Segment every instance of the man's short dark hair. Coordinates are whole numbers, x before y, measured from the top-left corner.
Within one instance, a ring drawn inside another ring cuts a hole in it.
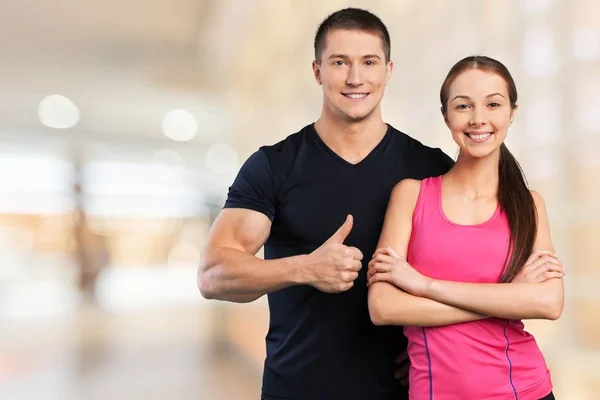
[[[330,31],[339,29],[346,30],[358,30],[378,34],[381,38],[386,61],[387,63],[390,59],[391,51],[391,43],[389,34],[386,26],[378,17],[366,10],[355,8],[347,8],[335,12],[327,17],[320,25],[317,31],[314,42],[315,60],[320,63],[323,50],[325,48],[327,35]]]

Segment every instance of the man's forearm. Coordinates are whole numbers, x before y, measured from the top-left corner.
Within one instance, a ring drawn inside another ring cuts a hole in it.
[[[253,301],[265,294],[294,285],[304,283],[302,277],[305,256],[303,255],[275,260],[264,260],[240,250],[226,247],[206,249],[198,273],[198,286],[204,298],[244,303]]]
[[[373,323],[377,325],[425,326],[442,326],[483,319],[487,316],[456,307],[451,306],[426,298],[411,295],[386,282],[377,282],[370,288],[369,299],[369,309]]]

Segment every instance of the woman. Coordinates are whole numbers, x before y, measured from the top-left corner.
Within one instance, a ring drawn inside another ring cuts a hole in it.
[[[528,189],[519,165],[503,143],[517,110],[517,92],[513,78],[502,63],[487,57],[474,56],[463,59],[452,68],[442,86],[440,96],[444,120],[460,150],[456,165],[445,175],[420,181],[404,179],[393,189],[377,251],[368,266],[369,308],[374,324],[403,325],[409,342],[411,400],[553,399],[551,378],[543,357],[533,337],[525,331],[521,319],[558,319],[563,309],[563,267],[554,255],[544,203],[540,195]],[[429,308],[417,307],[411,299],[417,297],[430,299]]]

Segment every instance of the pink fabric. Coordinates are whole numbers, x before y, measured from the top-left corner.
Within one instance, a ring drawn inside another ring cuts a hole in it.
[[[405,327],[404,331],[409,341],[408,351],[412,365],[410,372],[410,400],[467,400],[471,399],[510,400],[538,400],[553,390],[549,371],[534,338],[524,330],[521,320],[489,319],[440,327]],[[468,226],[455,224],[446,218],[441,207],[441,177],[423,179],[413,218],[412,234],[408,250],[408,262],[426,276],[443,280],[479,283],[497,283],[502,270],[509,246],[509,228],[505,214],[499,208],[489,220],[481,224]]]

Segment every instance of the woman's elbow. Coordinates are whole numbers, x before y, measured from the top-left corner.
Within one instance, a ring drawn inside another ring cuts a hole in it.
[[[562,314],[564,302],[562,296],[560,296],[560,298],[555,299],[551,304],[548,311],[548,319],[551,320],[558,320]]]
[[[387,323],[384,310],[382,306],[380,301],[372,296],[369,297],[368,307],[371,321],[374,325],[378,326],[387,325]]]
[[[564,305],[564,297],[563,293],[557,293],[548,297],[545,306],[544,318],[550,320],[555,320],[559,319],[562,314],[563,309]]]
[[[381,310],[377,309],[369,308],[370,318],[373,324],[377,326],[381,326],[386,325],[385,318]]]

